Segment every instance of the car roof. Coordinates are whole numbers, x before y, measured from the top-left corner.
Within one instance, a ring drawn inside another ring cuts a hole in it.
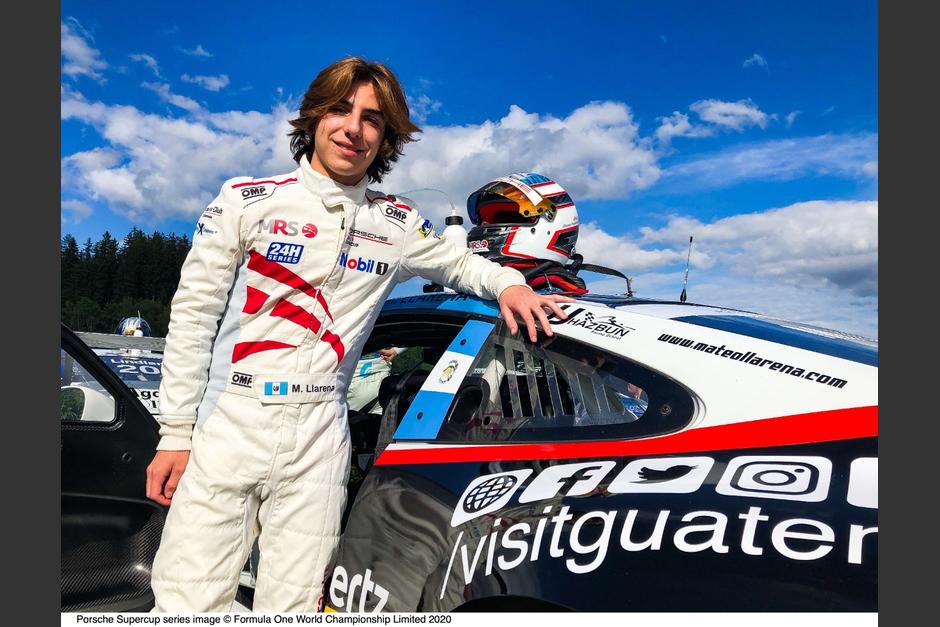
[[[744,310],[693,303],[638,298],[621,295],[595,294],[574,295],[575,303],[606,306],[620,311],[701,326],[800,348],[874,366],[878,366],[878,344],[876,340],[844,332],[801,323],[796,323]],[[433,293],[390,299],[383,308],[382,313],[429,312],[473,314],[493,318],[499,317],[499,309],[494,301],[486,301],[470,295],[450,293]]]

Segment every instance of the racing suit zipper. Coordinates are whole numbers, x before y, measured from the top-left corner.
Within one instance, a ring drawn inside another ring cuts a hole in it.
[[[329,281],[339,266],[338,261],[345,239],[345,225],[347,209],[345,204],[342,204],[343,215],[342,215],[336,247],[333,257],[335,261],[332,265],[332,268],[321,284],[319,290],[322,296],[324,288],[328,286]],[[323,315],[321,322],[321,327],[315,338],[314,345],[318,343],[327,329],[329,321],[329,315]],[[332,294],[326,305],[326,311],[332,306]],[[316,303],[313,312],[316,316],[316,306],[320,303]],[[324,310],[324,314],[328,313]]]

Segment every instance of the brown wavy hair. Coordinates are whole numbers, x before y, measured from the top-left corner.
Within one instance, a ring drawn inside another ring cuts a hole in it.
[[[385,121],[384,136],[377,155],[367,171],[370,182],[380,182],[403,153],[404,145],[415,140],[414,135],[422,130],[411,121],[408,105],[402,88],[395,74],[383,63],[366,61],[360,57],[351,56],[340,60],[323,69],[311,83],[303,98],[299,111],[299,117],[289,121],[294,130],[289,133],[290,145],[294,160],[298,162],[304,157],[309,159],[314,150],[315,129],[320,119],[334,106],[341,101],[354,85],[361,82],[371,82]]]

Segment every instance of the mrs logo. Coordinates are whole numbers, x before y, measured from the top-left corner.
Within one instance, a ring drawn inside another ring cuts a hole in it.
[[[291,237],[298,235],[301,231],[297,221],[287,221],[280,219],[263,219],[258,221],[256,233],[260,234],[265,232],[276,235],[281,235]],[[302,231],[304,236],[308,238],[312,238],[317,235],[317,229],[315,225],[309,223],[302,226]]]

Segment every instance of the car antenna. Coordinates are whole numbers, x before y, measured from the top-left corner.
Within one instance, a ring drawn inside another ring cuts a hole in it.
[[[683,287],[679,299],[682,303],[686,302],[687,296],[686,288],[688,279],[690,258],[692,246],[693,236],[690,236],[689,243],[689,247],[687,259],[687,265],[685,271],[685,275]]]

